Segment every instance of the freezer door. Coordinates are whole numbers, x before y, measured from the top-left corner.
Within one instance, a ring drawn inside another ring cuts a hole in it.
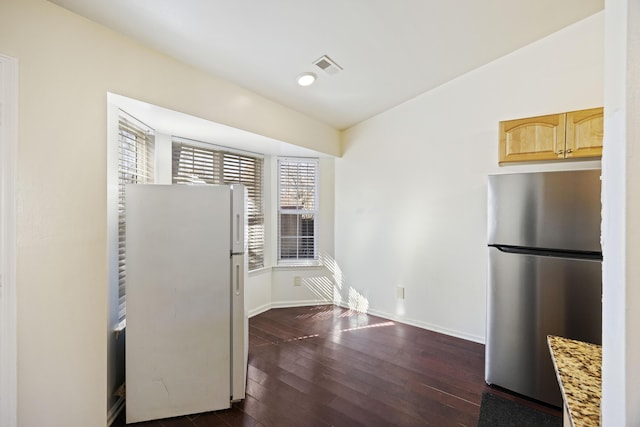
[[[246,187],[240,184],[233,184],[231,187],[231,206],[232,210],[231,215],[232,219],[231,236],[231,251],[235,254],[241,254],[246,252],[247,244],[246,235],[247,237],[247,198]]]
[[[601,261],[573,259],[506,253],[490,246],[489,268],[485,379],[488,384],[494,384],[516,392],[560,407],[562,401],[546,340],[548,334],[594,343],[601,344],[602,309],[601,304],[602,285],[601,276]]]
[[[232,387],[231,392],[232,400],[237,401],[245,398],[246,378],[247,373],[248,351],[248,311],[246,302],[245,285],[245,281],[247,273],[247,257],[243,254],[237,254],[232,256],[231,260],[232,310],[232,330],[231,334],[232,342],[232,374],[231,383]]]
[[[126,188],[127,329],[126,334],[126,418],[129,423],[223,409],[230,407],[231,303],[229,253],[230,200],[228,186],[133,185]]]
[[[567,250],[601,252],[600,237],[601,209],[600,192],[600,170],[554,172],[490,175],[488,179],[488,244],[494,244]]]

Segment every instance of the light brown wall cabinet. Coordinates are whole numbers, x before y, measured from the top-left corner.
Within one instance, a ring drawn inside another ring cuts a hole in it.
[[[586,110],[505,121],[500,122],[499,163],[582,158],[602,157],[603,128],[603,108],[596,108]]]

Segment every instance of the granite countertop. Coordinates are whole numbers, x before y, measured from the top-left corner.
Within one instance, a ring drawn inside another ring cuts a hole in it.
[[[571,423],[573,427],[600,426],[600,406],[602,387],[601,374],[602,346],[555,336],[548,336],[547,340],[551,353],[556,373]]]

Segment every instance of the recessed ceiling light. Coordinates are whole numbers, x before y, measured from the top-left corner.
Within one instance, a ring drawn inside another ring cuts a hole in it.
[[[297,79],[298,84],[301,86],[308,86],[314,83],[315,80],[317,76],[313,73],[309,72],[305,72],[305,73],[300,74]]]

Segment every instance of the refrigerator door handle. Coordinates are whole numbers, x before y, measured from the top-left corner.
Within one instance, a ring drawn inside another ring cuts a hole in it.
[[[545,256],[561,258],[581,259],[602,261],[603,260],[601,252],[580,251],[571,250],[553,249],[539,248],[521,247],[509,245],[489,244],[488,246],[494,248],[503,253],[517,254],[530,255]]]
[[[247,220],[246,216],[247,208],[247,203],[246,190],[244,186],[239,184],[233,184],[231,194],[231,217],[232,227],[230,231],[231,249],[231,253],[234,254],[246,253],[246,247],[247,243],[246,239],[247,225]]]
[[[236,295],[240,295],[241,289],[241,280],[242,276],[240,271],[241,267],[238,263],[235,266],[235,291]]]
[[[240,213],[236,213],[236,218],[235,223],[236,227],[236,235],[235,244],[241,246],[242,244],[242,231],[243,233],[242,226],[243,224],[241,220]]]
[[[232,298],[232,358],[231,393],[232,401],[237,401],[245,398],[246,381],[248,354],[248,319],[246,305],[246,296],[244,287],[246,282],[246,255],[238,254],[240,255],[232,255],[231,272],[232,276],[232,281],[229,285],[231,286]]]

